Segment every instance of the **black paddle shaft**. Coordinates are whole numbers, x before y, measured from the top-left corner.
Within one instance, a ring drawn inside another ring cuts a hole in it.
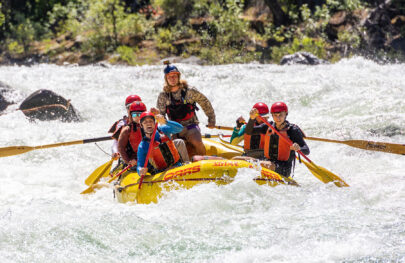
[[[114,139],[110,136],[106,136],[106,137],[95,138],[91,139],[87,139],[83,140],[83,144],[96,142],[103,141],[111,140]]]

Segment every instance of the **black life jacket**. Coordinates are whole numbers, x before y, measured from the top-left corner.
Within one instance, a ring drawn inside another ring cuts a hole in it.
[[[185,98],[187,93],[187,89],[182,89],[181,92],[181,99],[179,100],[175,100],[172,95],[171,93],[168,93],[171,103],[166,108],[166,112],[170,120],[173,120],[178,122],[188,120],[195,116],[195,110],[199,110],[195,102],[193,103],[188,103]]]

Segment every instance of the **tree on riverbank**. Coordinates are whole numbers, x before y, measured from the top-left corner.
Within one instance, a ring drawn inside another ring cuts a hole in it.
[[[355,54],[371,55],[375,53],[381,56],[403,59],[405,51],[405,7],[404,0],[381,1],[377,0],[235,0],[132,0],[3,0],[0,6],[0,51],[1,55],[0,62],[24,61],[29,58],[44,62],[62,63],[66,62],[84,64],[107,60],[112,63],[142,64],[155,62],[166,56],[179,56],[183,57],[196,56],[209,63],[242,63],[255,60],[263,62],[279,62],[282,56],[300,51],[308,51],[321,58],[333,61]]]

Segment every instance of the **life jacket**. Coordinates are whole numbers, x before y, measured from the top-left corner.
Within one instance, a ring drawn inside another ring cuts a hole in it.
[[[154,141],[153,146],[149,160],[153,167],[158,170],[163,170],[178,162],[180,160],[180,156],[178,151],[175,146],[173,141],[168,137],[160,132],[160,137],[161,141]]]
[[[290,146],[286,141],[281,138],[270,128],[266,132],[264,140],[264,153],[265,157],[271,161],[275,161],[277,160],[281,161],[285,161],[289,160],[291,149],[290,151]],[[289,138],[287,132],[290,126],[287,126],[278,132],[287,138]]]
[[[181,99],[179,100],[175,100],[172,95],[171,93],[168,93],[171,103],[166,108],[166,112],[170,120],[173,120],[178,122],[188,120],[195,116],[195,110],[199,110],[195,102],[193,103],[188,103],[186,99],[185,98],[187,93],[187,89],[182,89],[181,92]]]
[[[264,149],[264,144],[265,134],[261,134],[249,135],[245,133],[244,136],[244,149],[245,151],[250,150]],[[255,126],[257,125],[256,123]]]
[[[125,126],[127,124],[128,118],[127,116],[123,116],[123,118],[115,122],[108,131],[108,133],[112,133],[112,135],[111,137],[117,140],[118,140],[119,136],[123,126]],[[123,122],[124,125],[119,126],[117,125],[121,122]]]
[[[142,140],[142,133],[139,124],[132,123],[130,126],[130,132],[129,139],[129,143],[134,153],[137,153],[138,147],[140,143]]]

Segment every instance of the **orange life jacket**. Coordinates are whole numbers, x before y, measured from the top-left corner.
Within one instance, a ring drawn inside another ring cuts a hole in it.
[[[264,142],[264,154],[266,158],[272,161],[278,160],[281,161],[286,161],[289,159],[291,150],[290,151],[290,146],[286,141],[281,138],[270,128],[266,131]],[[288,127],[278,132],[287,138],[289,138],[288,134],[287,133]]]
[[[139,124],[132,123],[130,126],[129,144],[131,145],[132,149],[135,154],[137,153],[138,147],[141,141],[142,141],[142,137],[141,128]],[[135,132],[133,125],[136,125]]]
[[[152,151],[149,160],[153,167],[158,170],[162,170],[167,168],[174,164],[175,164],[180,160],[180,156],[173,142],[170,138],[165,135],[161,133],[160,135],[161,141],[162,142],[156,141],[154,141]]]
[[[244,136],[244,151],[249,150],[264,149],[264,142],[265,136],[264,134],[250,135],[249,135],[245,133]]]

